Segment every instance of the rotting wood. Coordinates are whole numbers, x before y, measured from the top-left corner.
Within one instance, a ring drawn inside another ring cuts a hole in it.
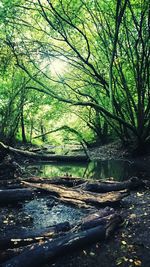
[[[13,248],[23,246],[25,246],[32,243],[39,242],[40,242],[48,238],[52,238],[53,237],[57,234],[61,232],[64,232],[70,230],[71,226],[70,226],[69,222],[64,222],[46,228],[44,229],[40,229],[34,230],[34,229],[26,231],[27,232],[20,232],[20,231],[17,233],[5,236],[0,236],[0,247],[1,251],[3,249]]]
[[[67,204],[71,206],[73,206],[84,209],[89,209],[90,211],[93,207],[89,204],[87,204],[83,201],[76,199],[71,199],[71,200],[68,198],[63,197],[59,197],[59,198],[55,196],[50,196],[53,197],[56,201],[60,200],[58,201],[62,202],[67,205]]]
[[[64,177],[59,176],[57,177],[50,178],[30,177],[25,180],[28,182],[37,183],[54,184],[61,185],[69,187],[76,187],[76,189],[81,189],[87,191],[99,193],[102,193],[114,191],[126,190],[124,189],[132,190],[136,189],[140,187],[144,187],[145,185],[144,181],[141,180],[136,177],[132,177],[132,178],[126,181],[121,182],[115,181],[102,181],[102,182],[98,180],[90,181],[92,180],[78,178],[74,177],[64,176]]]
[[[18,255],[22,252],[26,250],[30,245],[26,246],[17,248],[9,249],[0,250],[0,264],[5,262],[6,261],[7,261],[12,258]]]
[[[93,227],[87,230],[81,230],[76,233],[72,232],[67,233],[65,236],[62,236],[53,240],[50,240],[45,242],[41,244],[34,244],[30,246],[19,255],[14,257],[11,259],[5,262],[0,266],[2,267],[9,267],[7,266],[16,267],[31,267],[35,266],[38,267],[48,262],[50,263],[58,258],[59,256],[64,255],[73,250],[83,248],[83,247],[98,241],[101,241],[105,239],[110,236],[115,229],[119,226],[120,222],[120,216],[116,215],[110,218],[109,221],[96,227]]]
[[[11,204],[16,203],[22,201],[29,200],[34,198],[35,190],[33,190],[30,188],[24,188],[20,189],[21,188],[17,189],[12,189],[0,190],[0,205]]]
[[[74,156],[72,155],[53,155],[47,154],[49,155],[42,153],[37,153],[24,150],[17,149],[10,146],[7,146],[0,142],[0,149],[2,148],[6,150],[8,154],[9,153],[18,154],[29,158],[36,159],[44,160],[48,161],[52,161],[57,162],[57,161],[68,162],[72,161],[73,162],[85,162],[90,160],[87,156],[83,155]]]
[[[22,181],[22,183],[30,187],[31,185],[31,187],[43,190],[45,190],[53,194],[59,198],[63,201],[66,200],[71,203],[75,200],[76,201],[81,201],[87,204],[93,205],[97,205],[102,206],[111,205],[121,201],[122,197],[123,198],[129,194],[126,190],[113,192],[103,193],[94,193],[81,190],[77,189],[68,188],[61,186],[49,184],[35,183],[31,183],[24,181]]]
[[[62,223],[57,225],[57,233],[64,228],[64,231],[71,229],[70,232],[75,232],[86,229],[92,228],[99,225],[105,225],[109,222],[115,217],[115,219],[117,215],[119,220],[119,215],[116,214],[113,208],[107,207],[106,208],[98,210],[91,211],[90,215],[84,218],[76,224],[75,225],[71,225],[67,223]],[[24,245],[26,246],[17,248],[15,247],[11,249],[0,250],[0,262],[3,262],[19,254],[28,248],[30,246]],[[48,238],[47,234],[48,228],[44,229],[39,231],[39,230],[34,231],[34,235],[37,236],[41,231],[46,234],[46,238]],[[40,237],[41,238],[37,240],[40,242],[44,242],[43,237]],[[50,238],[51,236],[52,228],[51,230],[50,228],[50,236],[48,231],[48,234]],[[17,246],[12,243],[11,242],[11,247],[15,246]],[[20,244],[22,243],[18,243],[17,245]],[[28,231],[28,235],[29,237],[29,233]],[[33,234],[32,232],[32,236],[33,238]],[[64,232],[60,233],[63,234]],[[27,234],[24,235],[27,236]]]
[[[16,178],[18,179],[4,179],[0,180],[0,187],[3,186],[11,185],[15,184],[19,184],[21,180],[22,179]]]
[[[28,181],[26,182],[37,183],[43,183],[50,184],[61,185],[69,187],[72,187],[80,185],[86,182],[84,181],[86,180],[79,178],[72,178],[68,176],[60,176],[56,177],[47,178],[39,177],[30,177],[24,180]]]
[[[4,186],[1,186],[0,184],[0,188],[1,190],[12,189],[19,189],[20,187],[20,189],[24,187],[22,184],[18,183],[14,184],[16,183],[12,184],[8,184]]]
[[[111,221],[111,220],[115,215],[116,217],[116,214],[114,209],[110,207],[106,207],[103,209],[101,209],[94,212],[94,213],[92,212],[87,216],[86,217],[82,219],[80,226],[82,230],[87,229],[94,227],[95,227],[101,224],[105,224],[109,221]]]
[[[136,189],[141,186],[144,186],[144,182],[136,177],[134,177],[126,181],[120,182],[115,182],[115,180],[112,184],[112,182],[94,182],[89,181],[82,184],[80,186],[81,189],[84,190],[92,192],[103,193],[107,192],[123,190],[125,189],[132,190]]]

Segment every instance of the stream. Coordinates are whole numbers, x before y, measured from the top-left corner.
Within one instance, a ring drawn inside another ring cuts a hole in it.
[[[149,164],[144,163],[139,160],[134,161],[124,160],[106,160],[102,161],[92,161],[89,163],[46,163],[46,162],[30,165],[26,168],[32,175],[37,176],[48,178],[49,177],[62,176],[66,175],[74,177],[78,177],[90,179],[95,179],[99,180],[104,179],[110,179],[110,178],[115,180],[120,181],[126,180],[133,176],[137,176],[138,178],[143,179],[149,177],[150,168]]]

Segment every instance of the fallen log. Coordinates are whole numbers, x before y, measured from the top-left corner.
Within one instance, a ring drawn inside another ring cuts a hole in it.
[[[39,184],[31,183],[24,181],[22,181],[22,183],[30,187],[37,188],[43,190],[45,190],[53,194],[57,197],[62,201],[67,201],[68,203],[72,203],[80,201],[86,204],[103,206],[115,204],[121,201],[121,199],[128,195],[128,193],[126,190],[122,191],[118,191],[114,192],[103,193],[99,194],[100,193],[94,193],[81,190],[77,189],[68,188],[61,186],[49,184]]]
[[[0,142],[0,149],[2,148],[6,150],[8,154],[10,152],[17,155],[21,155],[30,158],[35,159],[48,161],[52,161],[57,162],[57,161],[68,162],[72,161],[73,162],[82,162],[89,161],[89,158],[85,155],[72,156],[64,155],[56,155],[37,153],[24,150],[17,149],[10,146],[7,146]]]
[[[1,190],[10,189],[15,189],[24,188],[24,187],[21,183],[21,179],[17,178],[18,179],[4,180],[0,180],[0,188]]]
[[[33,230],[29,230],[26,232],[15,232],[15,234],[11,234],[10,236],[6,235],[0,236],[0,249],[17,248],[15,247],[25,246],[32,243],[39,242],[40,242],[48,238],[51,238],[58,234],[58,233],[63,232],[70,230],[71,226],[70,226],[69,222],[63,222],[65,223],[60,223],[46,228],[44,229]]]
[[[116,214],[113,208],[107,207],[101,210],[97,210],[96,212],[90,214],[81,221],[80,228],[83,230],[95,227],[102,224],[106,224],[105,225],[110,221],[116,216]]]
[[[98,210],[86,217],[74,226],[72,225],[71,232],[75,232],[80,230],[92,228],[94,224],[96,226],[97,226],[101,224],[105,225],[110,221],[112,221],[112,217],[116,216],[114,209],[109,207],[107,207],[104,209]],[[0,262],[3,262],[17,255],[26,250],[29,246],[30,245],[17,248],[6,249],[0,250]],[[62,227],[64,228],[63,231],[65,231],[69,228],[71,227],[68,223],[64,223],[60,224],[59,229],[57,224],[57,232],[61,233],[60,232],[60,229],[61,231]],[[40,243],[44,241],[41,236],[41,239],[37,241],[41,242]],[[44,229],[46,230],[39,230],[44,232],[46,232],[48,228]],[[19,234],[18,237],[20,234],[19,232]],[[29,237],[29,232],[28,235]],[[13,247],[13,242],[12,245]],[[97,225],[96,223],[97,221]],[[88,226],[87,224],[88,222]],[[45,234],[47,235],[47,233]],[[45,237],[47,238],[47,236]],[[39,235],[39,232],[38,233]]]
[[[10,184],[9,186],[9,184],[4,186],[0,186],[1,191],[2,190],[11,189],[22,189],[24,186],[22,184],[16,183],[17,184],[13,183],[15,184]]]
[[[28,246],[31,246],[29,245],[27,246],[17,248],[0,250],[0,264],[5,262],[6,261],[7,261],[12,258],[18,255],[22,252],[26,250]]]
[[[36,244],[29,247],[27,249],[17,256],[7,261],[0,266],[3,267],[9,267],[7,266],[16,267],[34,267],[32,266],[41,267],[43,263],[44,264],[48,262],[51,263],[51,262],[56,260],[59,256],[67,254],[71,251],[75,249],[79,249],[84,247],[95,242],[104,240],[105,239],[110,236],[110,235],[118,226],[120,222],[120,218],[117,214],[114,217],[109,220],[109,222],[104,225],[100,225],[96,227],[88,229],[89,230],[80,231],[77,233],[72,233],[70,232],[64,236],[45,242],[42,244]]]
[[[53,197],[56,201],[60,200],[59,201],[64,203],[65,204],[66,204],[80,208],[87,209],[91,210],[93,207],[89,204],[87,204],[83,201],[76,199],[71,199],[71,200],[67,198],[63,197],[59,197],[59,198],[55,196],[52,195],[51,197]]]
[[[59,177],[50,178],[30,177],[25,180],[28,182],[35,183],[39,183],[52,184],[61,185],[69,187],[76,187],[76,189],[81,189],[87,191],[99,193],[103,193],[107,192],[125,190],[125,189],[132,190],[139,188],[137,187],[145,186],[145,182],[136,177],[132,177],[132,178],[126,181],[120,182],[116,181],[112,181],[106,180],[108,181],[102,181],[102,182],[98,180],[90,181],[92,180],[78,178],[74,177],[66,176],[57,176]]]
[[[141,186],[144,186],[144,182],[136,177],[132,177],[132,178],[126,181],[120,182],[116,182],[114,181],[113,183],[108,181],[106,182],[94,182],[88,181],[83,184],[82,183],[80,187],[83,191],[84,190],[92,192],[102,193],[114,191],[125,190],[125,189],[132,190],[136,189]]]
[[[21,189],[20,188],[18,189],[12,189],[0,190],[0,205],[16,203],[19,202],[32,199],[34,198],[35,191],[29,188],[25,188]]]
[[[11,185],[15,184],[19,184],[21,180],[22,179],[16,178],[18,179],[11,179],[7,180],[7,179],[0,180],[0,187],[3,186]]]
[[[74,178],[67,176],[59,176],[57,177],[46,178],[40,177],[30,177],[25,180],[25,181],[33,183],[41,183],[50,184],[61,185],[69,187],[72,187],[80,185],[86,182],[84,181],[86,180],[79,178]]]

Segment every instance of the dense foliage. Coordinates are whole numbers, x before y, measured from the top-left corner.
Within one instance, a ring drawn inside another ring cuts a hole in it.
[[[39,140],[59,143],[74,139],[80,142],[87,143],[96,141],[102,143],[115,138],[120,138],[123,143],[133,143],[136,147],[140,148],[148,144],[150,140],[150,102],[149,79],[149,33],[150,17],[148,0],[109,0],[105,1],[95,0],[54,0],[14,1],[2,0],[0,4],[0,18],[1,22],[0,35],[1,42],[0,67],[1,76],[0,89],[0,118],[1,122],[0,129],[1,138],[11,141],[15,138],[21,138],[24,142],[36,140],[34,136],[39,136]]]

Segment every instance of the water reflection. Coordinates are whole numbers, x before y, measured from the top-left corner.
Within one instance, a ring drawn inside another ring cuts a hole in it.
[[[121,181],[129,178],[132,176],[136,176],[140,178],[148,177],[149,167],[150,166],[143,165],[138,162],[132,163],[134,162],[119,160],[106,160],[104,161],[93,161],[87,164],[77,163],[68,164],[66,163],[41,163],[37,165],[35,165],[29,166],[30,172],[35,175],[43,177],[49,177],[69,175],[77,177],[79,177],[91,179],[103,179],[107,178],[112,177],[116,180]]]

